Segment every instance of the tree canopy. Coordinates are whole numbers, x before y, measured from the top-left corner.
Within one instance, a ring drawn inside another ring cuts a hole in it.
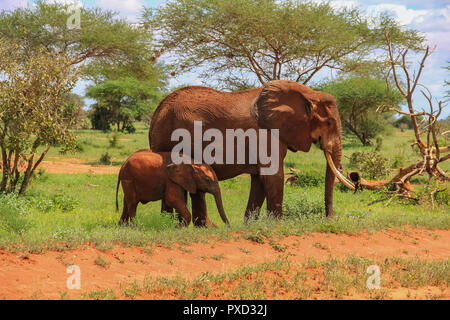
[[[370,145],[373,138],[384,130],[387,124],[386,118],[392,117],[392,113],[380,115],[376,112],[377,106],[384,105],[396,106],[404,100],[403,96],[396,90],[390,90],[387,86],[384,80],[365,77],[351,76],[346,78],[341,78],[321,85],[320,90],[330,93],[336,98],[342,123],[344,129],[352,133],[365,145]]]
[[[49,52],[56,53],[64,53],[68,58],[71,64],[75,65],[83,62],[106,61],[113,61],[120,64],[130,60],[139,60],[143,53],[151,49],[152,43],[152,37],[150,32],[144,28],[132,25],[122,18],[118,17],[117,13],[97,8],[80,8],[81,23],[79,29],[71,29],[67,22],[71,15],[68,4],[39,0],[31,7],[15,9],[11,11],[0,11],[0,33],[2,38],[13,40],[21,45],[26,54],[31,54],[36,50],[44,49]]]
[[[69,130],[74,123],[76,110],[74,103],[70,103],[70,91],[75,84],[79,75],[79,70],[70,65],[70,58],[61,53],[57,55],[41,49],[24,59],[17,44],[0,38],[0,71],[3,76],[0,82],[0,147],[2,155],[2,180],[0,184],[0,192],[15,192],[21,180],[19,192],[21,195],[25,191],[32,175],[51,147],[58,144],[63,147],[62,151],[74,150],[76,146],[74,134]]]
[[[159,36],[156,39],[160,47],[176,56],[174,67],[176,73],[202,66],[206,70],[201,76],[205,78],[217,77],[221,83],[232,84],[239,79],[237,87],[243,87],[276,79],[288,79],[307,84],[321,69],[328,68],[347,71],[355,69],[360,61],[369,56],[373,49],[380,47],[384,44],[381,29],[390,31],[395,39],[409,45],[419,45],[422,39],[415,31],[401,29],[394,20],[386,16],[370,19],[365,18],[359,9],[336,9],[326,2],[319,3],[289,0],[284,1],[266,0],[173,0],[158,9],[146,9],[143,16],[144,22],[150,25]],[[242,84],[242,78],[247,79],[247,84]]]
[[[117,131],[124,131],[125,129],[132,130],[132,122],[150,111],[152,105],[156,108],[156,104],[161,98],[161,92],[157,86],[153,81],[143,81],[133,78],[128,77],[126,78],[120,78],[116,80],[107,80],[94,86],[87,88],[86,96],[97,100],[91,120],[95,129],[109,129],[109,124],[114,123],[117,127]]]

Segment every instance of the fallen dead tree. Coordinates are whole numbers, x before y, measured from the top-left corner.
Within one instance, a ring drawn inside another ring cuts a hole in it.
[[[389,55],[388,60],[390,67],[385,77],[388,90],[390,90],[390,84],[389,77],[392,75],[396,87],[406,100],[408,111],[403,111],[399,108],[394,108],[387,105],[380,106],[377,111],[381,113],[391,111],[393,111],[400,115],[405,115],[410,117],[412,122],[415,138],[415,142],[411,145],[414,148],[418,148],[421,158],[414,163],[405,168],[400,168],[399,172],[390,180],[380,180],[376,181],[366,180],[360,176],[358,172],[350,172],[346,175],[356,184],[357,188],[363,188],[371,190],[376,190],[384,188],[388,188],[392,196],[391,198],[399,196],[406,198],[415,198],[414,188],[410,182],[411,178],[417,175],[427,174],[430,180],[435,179],[441,182],[449,181],[450,177],[445,171],[440,168],[439,164],[450,159],[450,154],[444,155],[450,151],[450,146],[440,146],[438,140],[437,121],[444,107],[442,101],[437,102],[437,108],[433,102],[433,98],[431,92],[424,86],[419,83],[419,79],[422,73],[426,59],[432,54],[435,48],[431,49],[428,46],[424,51],[418,70],[411,75],[407,65],[407,58],[408,49],[401,49],[395,54],[394,49],[387,33],[386,32],[385,37]],[[419,112],[414,108],[412,97],[418,85],[424,89],[420,91],[428,103],[428,110]],[[434,194],[446,190],[444,189],[435,188],[430,194],[431,201],[434,208]],[[401,79],[398,69],[403,70],[403,76]],[[445,137],[449,131],[440,134]],[[377,202],[389,199],[377,200]]]

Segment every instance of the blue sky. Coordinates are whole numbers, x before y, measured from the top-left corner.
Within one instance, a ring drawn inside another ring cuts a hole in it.
[[[357,6],[369,14],[373,14],[382,11],[388,11],[396,17],[400,23],[408,27],[416,29],[424,33],[430,45],[436,45],[437,49],[428,59],[420,82],[429,88],[437,100],[445,100],[445,93],[444,80],[450,80],[448,71],[442,69],[450,59],[450,0],[386,0],[382,1],[368,0],[338,0],[329,2],[334,6],[338,7],[349,6]],[[88,7],[95,6],[116,11],[131,21],[137,21],[142,6],[155,7],[164,4],[167,0],[74,0]],[[182,84],[203,84],[194,72],[178,76],[170,82],[173,87]],[[0,0],[0,10],[11,9],[28,5],[28,0]],[[415,101],[419,109],[427,106],[420,94],[416,94]],[[77,93],[83,94],[86,83],[82,82],[76,88]],[[446,107],[443,113],[447,116],[450,115],[450,107]],[[48,0],[52,1],[63,2],[66,0]],[[319,2],[325,0],[314,0]]]

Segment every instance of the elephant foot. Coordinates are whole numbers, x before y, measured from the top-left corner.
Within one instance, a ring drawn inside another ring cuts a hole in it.
[[[216,224],[212,222],[209,218],[205,218],[207,219],[198,219],[195,221],[194,222],[194,226],[196,227],[200,227],[207,228],[212,227],[216,228],[217,226]]]

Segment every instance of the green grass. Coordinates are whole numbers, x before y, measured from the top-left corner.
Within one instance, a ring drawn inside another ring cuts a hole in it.
[[[140,149],[149,147],[148,138],[148,127],[146,127],[144,123],[139,122],[135,124],[136,128],[136,132],[132,134],[118,132],[105,132],[97,130],[74,130],[74,132],[77,137],[79,151],[75,153],[70,153],[63,155],[60,154],[60,148],[51,148],[45,160],[57,161],[57,158],[73,158],[73,157],[82,159],[84,163],[91,164],[101,164],[100,159],[103,154],[108,153],[111,159],[113,165],[119,165],[134,152]],[[114,142],[114,137],[116,137]]]
[[[160,201],[139,206],[135,222],[130,227],[118,227],[119,213],[115,209],[115,190],[117,179],[116,175],[74,174],[51,174],[43,172],[36,176],[25,197],[0,196],[0,247],[12,250],[39,251],[50,249],[61,250],[91,243],[106,250],[113,244],[147,246],[157,244],[171,245],[175,243],[206,242],[212,239],[227,239],[239,236],[262,244],[268,238],[285,235],[298,235],[309,232],[358,233],[364,230],[371,232],[382,229],[407,225],[435,229],[448,229],[450,225],[450,214],[448,209],[449,189],[437,195],[436,207],[432,211],[429,203],[395,200],[386,205],[386,201],[370,205],[367,204],[384,197],[381,193],[365,190],[354,193],[337,186],[334,199],[335,219],[329,220],[324,217],[323,184],[309,183],[299,186],[286,185],[284,199],[284,217],[282,221],[273,221],[263,211],[260,219],[247,225],[242,221],[250,186],[250,178],[246,175],[220,182],[226,212],[231,224],[231,229],[224,226],[217,211],[213,197],[207,194],[207,202],[210,218],[220,226],[213,229],[177,228],[177,222],[172,217],[160,213]],[[133,152],[148,145],[146,128],[140,123],[136,134],[120,134],[118,138],[131,139],[127,141],[118,140],[116,147],[110,149],[110,141],[99,139],[114,135],[85,130],[76,131],[84,151],[69,156],[79,158],[87,163],[97,161],[106,150],[114,161],[122,162]],[[286,168],[294,167],[312,177],[310,181],[324,181],[325,161],[322,151],[313,145],[309,153],[288,153],[285,163]],[[398,146],[404,146],[405,157],[413,159],[409,145],[413,133],[396,131],[394,135],[385,137],[381,153],[390,160],[399,155]],[[344,143],[344,156],[349,157],[353,151],[370,149],[361,146],[353,139],[345,138]],[[60,156],[54,148],[49,156]],[[122,209],[122,191],[119,192],[119,202]],[[344,168],[348,166],[348,159],[344,157]]]

